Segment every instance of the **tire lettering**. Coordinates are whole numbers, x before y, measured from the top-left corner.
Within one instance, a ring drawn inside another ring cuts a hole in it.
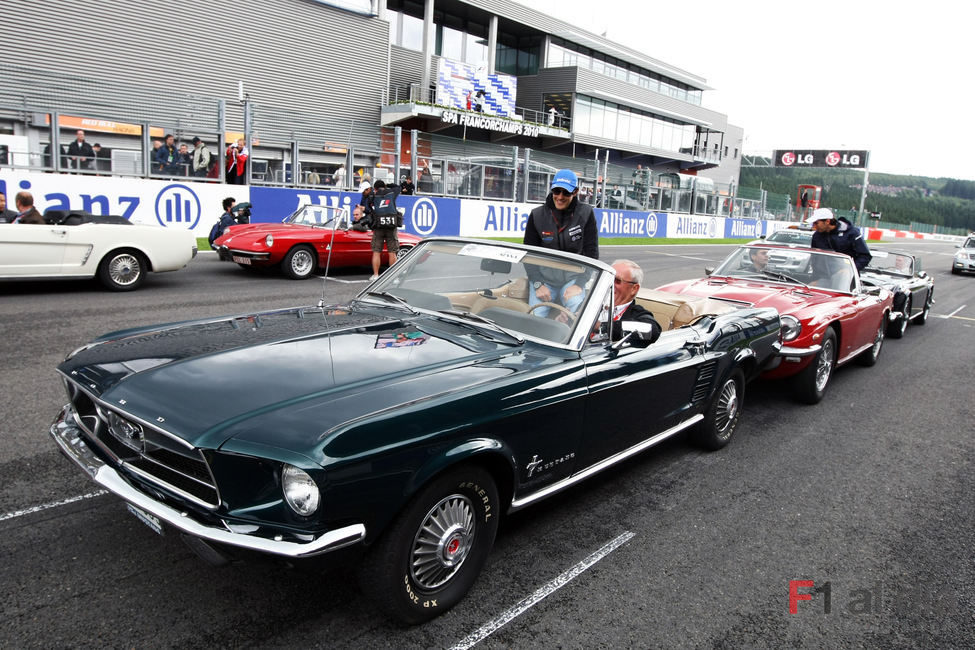
[[[428,601],[424,601],[423,606],[425,608],[437,607],[437,601],[435,600],[426,600]]]
[[[412,589],[409,579],[409,575],[404,575],[404,582],[406,590],[408,597],[412,600],[414,604],[418,604],[419,600],[418,598]]]

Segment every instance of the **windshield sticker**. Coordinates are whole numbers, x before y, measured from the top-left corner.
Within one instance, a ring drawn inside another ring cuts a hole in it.
[[[521,261],[527,252],[525,251],[478,244],[466,244],[457,254],[462,255],[493,259],[517,263]]]
[[[422,332],[418,331],[411,331],[398,333],[394,335],[378,335],[374,349],[394,348],[421,345],[427,341],[429,337]]]

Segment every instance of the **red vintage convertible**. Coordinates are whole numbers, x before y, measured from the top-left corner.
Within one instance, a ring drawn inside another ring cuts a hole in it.
[[[670,310],[679,318],[681,305],[686,302],[696,311],[720,311],[723,305],[770,307],[777,309],[781,318],[783,345],[775,359],[761,376],[771,379],[791,377],[797,400],[812,404],[822,400],[834,368],[855,359],[867,367],[875,364],[881,351],[887,323],[893,312],[891,291],[863,285],[850,257],[829,251],[783,246],[749,245],[738,248],[705,278],[672,283],[653,290],[641,290],[638,299],[658,317],[665,320]]]
[[[293,279],[307,279],[317,270],[329,267],[371,266],[371,231],[356,231],[351,228],[351,220],[347,209],[320,205],[304,205],[280,223],[255,223],[230,226],[224,235],[214,241],[214,248],[222,260],[234,262],[245,268],[265,268],[279,266],[285,275]],[[398,235],[401,253],[416,245],[422,238],[402,232]],[[382,264],[388,264],[388,255],[383,251]]]

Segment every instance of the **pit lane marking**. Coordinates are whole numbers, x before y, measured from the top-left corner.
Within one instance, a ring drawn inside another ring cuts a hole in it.
[[[556,591],[567,584],[573,579],[635,536],[633,532],[626,531],[575,565],[541,587],[532,594],[487,623],[451,647],[451,650],[467,650],[486,638]]]
[[[966,320],[975,320],[975,319],[964,317],[959,317],[955,315],[967,307],[967,305],[963,305],[958,308],[949,314],[945,315],[939,315],[938,317],[945,319],[953,318],[953,317]]]
[[[101,490],[96,492],[80,495],[52,503],[44,504],[21,510],[11,512],[0,515],[0,522],[26,515],[70,504],[82,500],[89,499],[108,494],[107,490]]]

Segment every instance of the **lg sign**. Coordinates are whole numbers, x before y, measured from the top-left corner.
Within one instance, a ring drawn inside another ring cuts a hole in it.
[[[831,150],[776,150],[773,155],[775,166],[792,167],[826,167],[861,168],[866,166],[868,152],[863,150],[850,151],[844,150],[835,151]]]

